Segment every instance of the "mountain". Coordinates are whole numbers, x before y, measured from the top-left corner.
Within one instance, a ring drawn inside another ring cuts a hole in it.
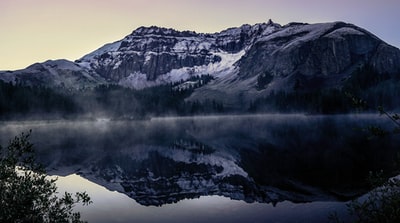
[[[238,61],[244,54],[244,49],[250,46],[259,35],[266,35],[281,26],[271,22],[267,24],[258,24],[254,26],[244,25],[238,28],[233,28],[214,34],[199,34],[187,31],[181,32],[170,29],[155,27],[140,27],[122,40],[106,45],[76,61],[80,65],[94,71],[108,80],[128,87],[141,88],[148,86],[165,83],[174,82],[187,79],[192,76],[203,74],[210,74],[214,76],[219,76],[232,73],[235,67],[234,63]]]
[[[235,64],[235,69],[232,75],[227,75],[225,79],[220,79],[194,93],[191,98],[198,98],[206,95],[212,97],[208,92],[212,92],[213,96],[221,100],[233,101],[243,94],[249,98],[259,97],[261,95],[268,96],[271,91],[291,91],[297,82],[309,88],[340,86],[342,81],[350,77],[358,68],[371,67],[376,73],[381,74],[387,73],[393,75],[400,73],[400,50],[385,43],[367,31],[353,25],[339,22],[319,24],[304,24],[292,23],[277,29],[267,35],[258,35],[254,42],[245,50],[245,54]]]
[[[400,71],[400,50],[387,44],[371,33],[357,26],[343,22],[321,23],[316,24],[292,23],[283,26],[269,20],[269,22],[232,28],[217,33],[206,34],[155,27],[140,27],[121,40],[106,45],[74,62],[64,60],[48,61],[30,66],[23,70],[0,72],[0,80],[22,83],[29,85],[42,85],[56,88],[60,87],[68,89],[83,89],[102,84],[114,84],[137,89],[172,83],[183,82],[195,76],[210,75],[215,79],[195,90],[186,101],[193,101],[211,99],[221,101],[228,105],[240,104],[240,100],[247,100],[268,96],[273,92],[282,91],[291,92],[295,86],[302,86],[308,89],[339,87],[358,70],[365,68],[372,69],[377,74],[398,75]]]
[[[18,83],[30,86],[44,86],[52,88],[57,88],[61,87],[67,90],[82,90],[86,88],[91,88],[99,84],[106,83],[104,79],[91,71],[84,69],[75,63],[67,60],[49,60],[42,63],[36,63],[26,68],[21,70],[0,72],[0,79],[6,82]]]

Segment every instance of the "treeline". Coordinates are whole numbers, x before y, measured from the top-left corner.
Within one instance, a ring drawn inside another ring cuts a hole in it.
[[[80,103],[84,109],[89,112],[103,113],[110,117],[137,118],[143,118],[147,116],[159,116],[163,114],[170,114],[177,113],[183,109],[183,100],[191,94],[191,90],[174,91],[172,85],[164,85],[147,88],[140,90],[130,89],[115,85],[102,85],[97,87],[92,91],[86,92],[83,98],[80,99]]]
[[[185,101],[185,99],[191,95],[195,89],[207,83],[211,80],[209,75],[190,78],[188,81],[165,85],[151,87],[139,90],[126,88],[116,85],[102,85],[95,88],[94,90],[85,92],[78,101],[81,107],[88,112],[92,112],[103,114],[110,117],[121,118],[129,118],[138,119],[154,116],[177,115],[183,116],[216,113],[221,113],[225,111],[222,102],[218,102],[214,100],[196,101]],[[194,84],[181,86],[188,82],[192,82]]]
[[[367,67],[355,71],[351,77],[344,81],[341,88],[322,88],[313,90],[302,88],[298,81],[289,91],[273,92],[267,97],[259,98],[249,101],[246,108],[239,111],[231,110],[234,108],[228,108],[220,101],[213,100],[191,101],[185,100],[192,94],[194,90],[206,84],[214,78],[209,75],[197,76],[185,81],[164,85],[151,87],[139,90],[122,87],[118,85],[101,85],[89,90],[71,93],[62,93],[46,87],[33,87],[16,84],[0,82],[0,119],[25,118],[33,117],[56,118],[94,117],[100,116],[125,119],[141,119],[156,116],[176,115],[181,116],[228,113],[298,112],[324,114],[347,113],[355,110],[352,100],[348,95],[363,99],[367,102],[371,110],[383,105],[385,109],[391,110],[400,108],[399,100],[400,96],[400,75],[391,75],[379,74]],[[262,88],[272,78],[267,74],[258,80],[258,87]]]
[[[368,102],[370,109],[374,109],[378,106],[382,106],[388,110],[399,109],[400,107],[400,73],[396,75],[380,74],[376,72],[371,67],[365,67],[355,72],[349,80],[344,84],[343,90],[350,93],[355,95],[360,98]]]
[[[176,83],[151,87],[139,90],[127,88],[117,85],[101,85],[89,90],[71,93],[62,93],[52,89],[44,87],[38,87],[24,86],[20,84],[5,83],[0,80],[0,119],[37,118],[56,118],[95,117],[102,116],[114,118],[131,119],[141,119],[154,116],[175,115],[183,115],[181,116],[216,113],[220,113],[225,111],[222,103],[214,100],[196,101],[185,101],[186,98],[190,96],[195,89],[204,85],[213,79],[211,75],[203,75],[193,77],[186,81],[181,81]]]
[[[6,119],[17,116],[36,115],[59,115],[64,116],[77,113],[81,111],[76,102],[70,96],[60,93],[58,93],[51,89],[43,87],[37,87],[25,86],[17,84],[7,83],[0,81],[0,119]]]
[[[249,112],[285,112],[283,113],[299,112],[325,114],[346,113],[351,111],[353,107],[350,99],[346,97],[343,91],[336,89],[330,89],[326,90],[317,90],[310,92],[283,92],[283,91],[276,93],[272,92],[268,97],[256,99],[249,104]]]
[[[343,81],[343,85],[339,88],[326,88],[310,90],[308,89],[301,89],[298,80],[290,91],[273,92],[267,97],[259,98],[250,102],[248,112],[300,112],[324,114],[346,113],[354,111],[357,109],[354,105],[352,99],[357,98],[362,99],[368,103],[368,109],[374,112],[379,105],[389,110],[400,109],[400,75],[379,74],[369,67],[363,67],[354,72],[349,79]]]

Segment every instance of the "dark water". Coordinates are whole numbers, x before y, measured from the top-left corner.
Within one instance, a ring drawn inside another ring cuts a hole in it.
[[[303,115],[260,115],[256,116],[239,116],[176,118],[161,118],[143,121],[112,121],[105,119],[99,119],[95,121],[58,121],[2,122],[0,130],[2,146],[7,140],[23,131],[33,130],[32,140],[37,150],[39,160],[45,164],[51,173],[65,176],[76,173],[111,190],[116,190],[134,199],[141,208],[163,211],[171,208],[178,212],[188,205],[200,205],[196,208],[210,205],[205,200],[228,202],[220,207],[232,205],[236,208],[221,209],[221,212],[235,212],[236,216],[258,216],[254,222],[296,222],[290,215],[295,213],[289,209],[275,209],[272,205],[293,207],[294,203],[312,202],[316,204],[334,204],[338,201],[346,201],[365,193],[368,188],[365,180],[369,172],[382,169],[390,174],[395,168],[397,150],[400,144],[396,137],[372,138],[363,128],[372,125],[378,125],[392,129],[391,123],[383,118],[373,115],[308,116]],[[288,213],[275,218],[267,218],[263,213],[266,211]],[[320,209],[313,209],[314,213],[302,214],[303,217],[320,215]],[[214,222],[234,220],[227,217]],[[212,214],[205,212],[201,214],[212,218]],[[254,210],[246,215],[245,210]]]

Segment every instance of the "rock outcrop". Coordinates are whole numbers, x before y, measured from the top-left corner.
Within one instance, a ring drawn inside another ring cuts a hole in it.
[[[299,74],[307,76],[326,76],[346,73],[350,74],[353,69],[364,65],[370,65],[375,68],[378,73],[395,73],[400,71],[398,65],[400,61],[398,58],[400,51],[384,43],[375,36],[364,30],[353,25],[340,22],[335,23],[317,24],[290,24],[284,27],[280,30],[264,38],[260,39],[252,46],[244,57],[240,60],[240,77],[249,77],[259,75],[266,72],[278,77],[285,77],[294,74]]]

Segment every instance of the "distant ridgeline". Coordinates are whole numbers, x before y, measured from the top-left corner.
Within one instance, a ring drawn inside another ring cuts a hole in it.
[[[384,42],[369,32],[355,25],[339,22],[313,24],[291,23],[283,26],[270,20],[266,23],[231,28],[214,34],[206,34],[155,27],[140,27],[121,40],[106,45],[74,62],[66,60],[49,61],[34,64],[22,70],[0,72],[0,119],[36,117],[45,116],[51,118],[102,115],[114,118],[133,119],[167,115],[185,115],[231,113],[296,112],[329,114],[334,113],[345,113],[355,111],[348,95],[364,99],[371,109],[378,106],[383,106],[389,110],[400,109],[400,50]]]

